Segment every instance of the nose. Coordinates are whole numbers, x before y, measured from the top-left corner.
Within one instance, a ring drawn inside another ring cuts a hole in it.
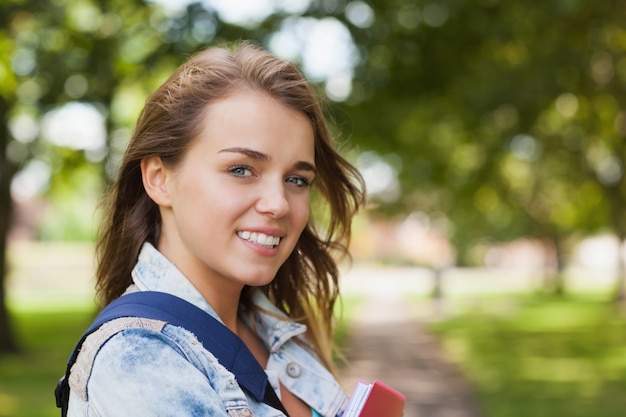
[[[266,181],[260,188],[256,206],[257,211],[264,214],[267,214],[275,218],[279,218],[284,216],[290,211],[290,205],[287,196],[284,182],[282,181]]]

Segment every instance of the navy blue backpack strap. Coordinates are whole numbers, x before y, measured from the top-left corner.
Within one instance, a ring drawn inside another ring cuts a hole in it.
[[[77,358],[83,343],[87,337],[105,323],[120,317],[136,317],[159,320],[175,326],[182,327],[194,334],[207,350],[217,358],[220,364],[234,374],[239,385],[258,401],[263,402],[282,411],[287,416],[286,411],[269,383],[266,373],[240,338],[228,328],[206,312],[181,298],[166,293],[150,291],[142,291],[123,295],[109,304],[98,316],[93,323],[80,339],[69,358],[65,376],[60,380],[55,391],[57,405],[62,411],[62,416],[66,417],[69,398],[69,377],[71,369]]]

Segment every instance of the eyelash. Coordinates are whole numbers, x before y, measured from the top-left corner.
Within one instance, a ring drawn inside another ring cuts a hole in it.
[[[290,177],[288,180],[292,183],[293,180],[301,181],[303,183],[299,184],[293,183],[298,187],[305,188],[310,187],[311,183],[311,181],[304,177],[298,176],[293,176],[295,177]]]
[[[246,170],[251,172],[249,173],[253,173],[253,168],[247,165],[242,164],[240,165],[236,165],[229,168],[228,171],[232,174],[236,176],[241,177],[248,176],[236,173],[236,171],[241,170]]]
[[[253,167],[243,164],[239,164],[241,165],[236,165],[228,168],[228,172],[232,174],[237,177],[246,177],[251,175],[245,175],[237,172],[237,171],[244,170],[249,171],[253,176],[254,172]],[[305,177],[299,176],[291,176],[286,181],[290,183],[302,188],[306,188],[311,186],[312,182]],[[296,182],[301,182],[300,185]]]

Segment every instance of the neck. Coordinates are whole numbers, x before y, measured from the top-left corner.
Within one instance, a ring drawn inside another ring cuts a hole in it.
[[[202,296],[213,309],[219,317],[226,327],[238,335],[237,319],[242,288],[222,288],[218,289],[210,285],[201,285],[199,286],[194,283]]]
[[[166,240],[165,221],[167,217],[162,214],[164,218],[164,227],[157,248],[191,283],[216,313],[221,320],[229,329],[237,334],[237,319],[240,298],[244,285],[222,276],[215,271],[211,270],[198,259],[194,257],[189,253],[180,250],[184,245],[175,233]],[[169,229],[174,228],[170,225]]]

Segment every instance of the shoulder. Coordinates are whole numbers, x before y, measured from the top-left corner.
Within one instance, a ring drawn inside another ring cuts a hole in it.
[[[70,387],[75,391],[82,395],[86,390],[86,385],[91,375],[94,363],[96,358],[101,351],[107,352],[113,350],[117,351],[122,348],[127,337],[118,337],[115,342],[109,343],[115,336],[123,332],[132,332],[156,335],[161,333],[166,324],[163,321],[130,317],[123,317],[105,323],[85,339],[80,349],[77,359],[72,367],[69,380]]]
[[[129,414],[150,415],[149,410],[162,411],[175,406],[179,411],[193,407],[205,410],[223,410],[223,393],[226,388],[243,402],[246,398],[240,389],[233,390],[233,385],[237,386],[233,375],[220,365],[212,354],[204,349],[192,333],[182,328],[173,326],[158,320],[127,317],[109,321],[87,337],[72,369],[69,381],[71,389],[90,409],[108,410],[97,415]]]

